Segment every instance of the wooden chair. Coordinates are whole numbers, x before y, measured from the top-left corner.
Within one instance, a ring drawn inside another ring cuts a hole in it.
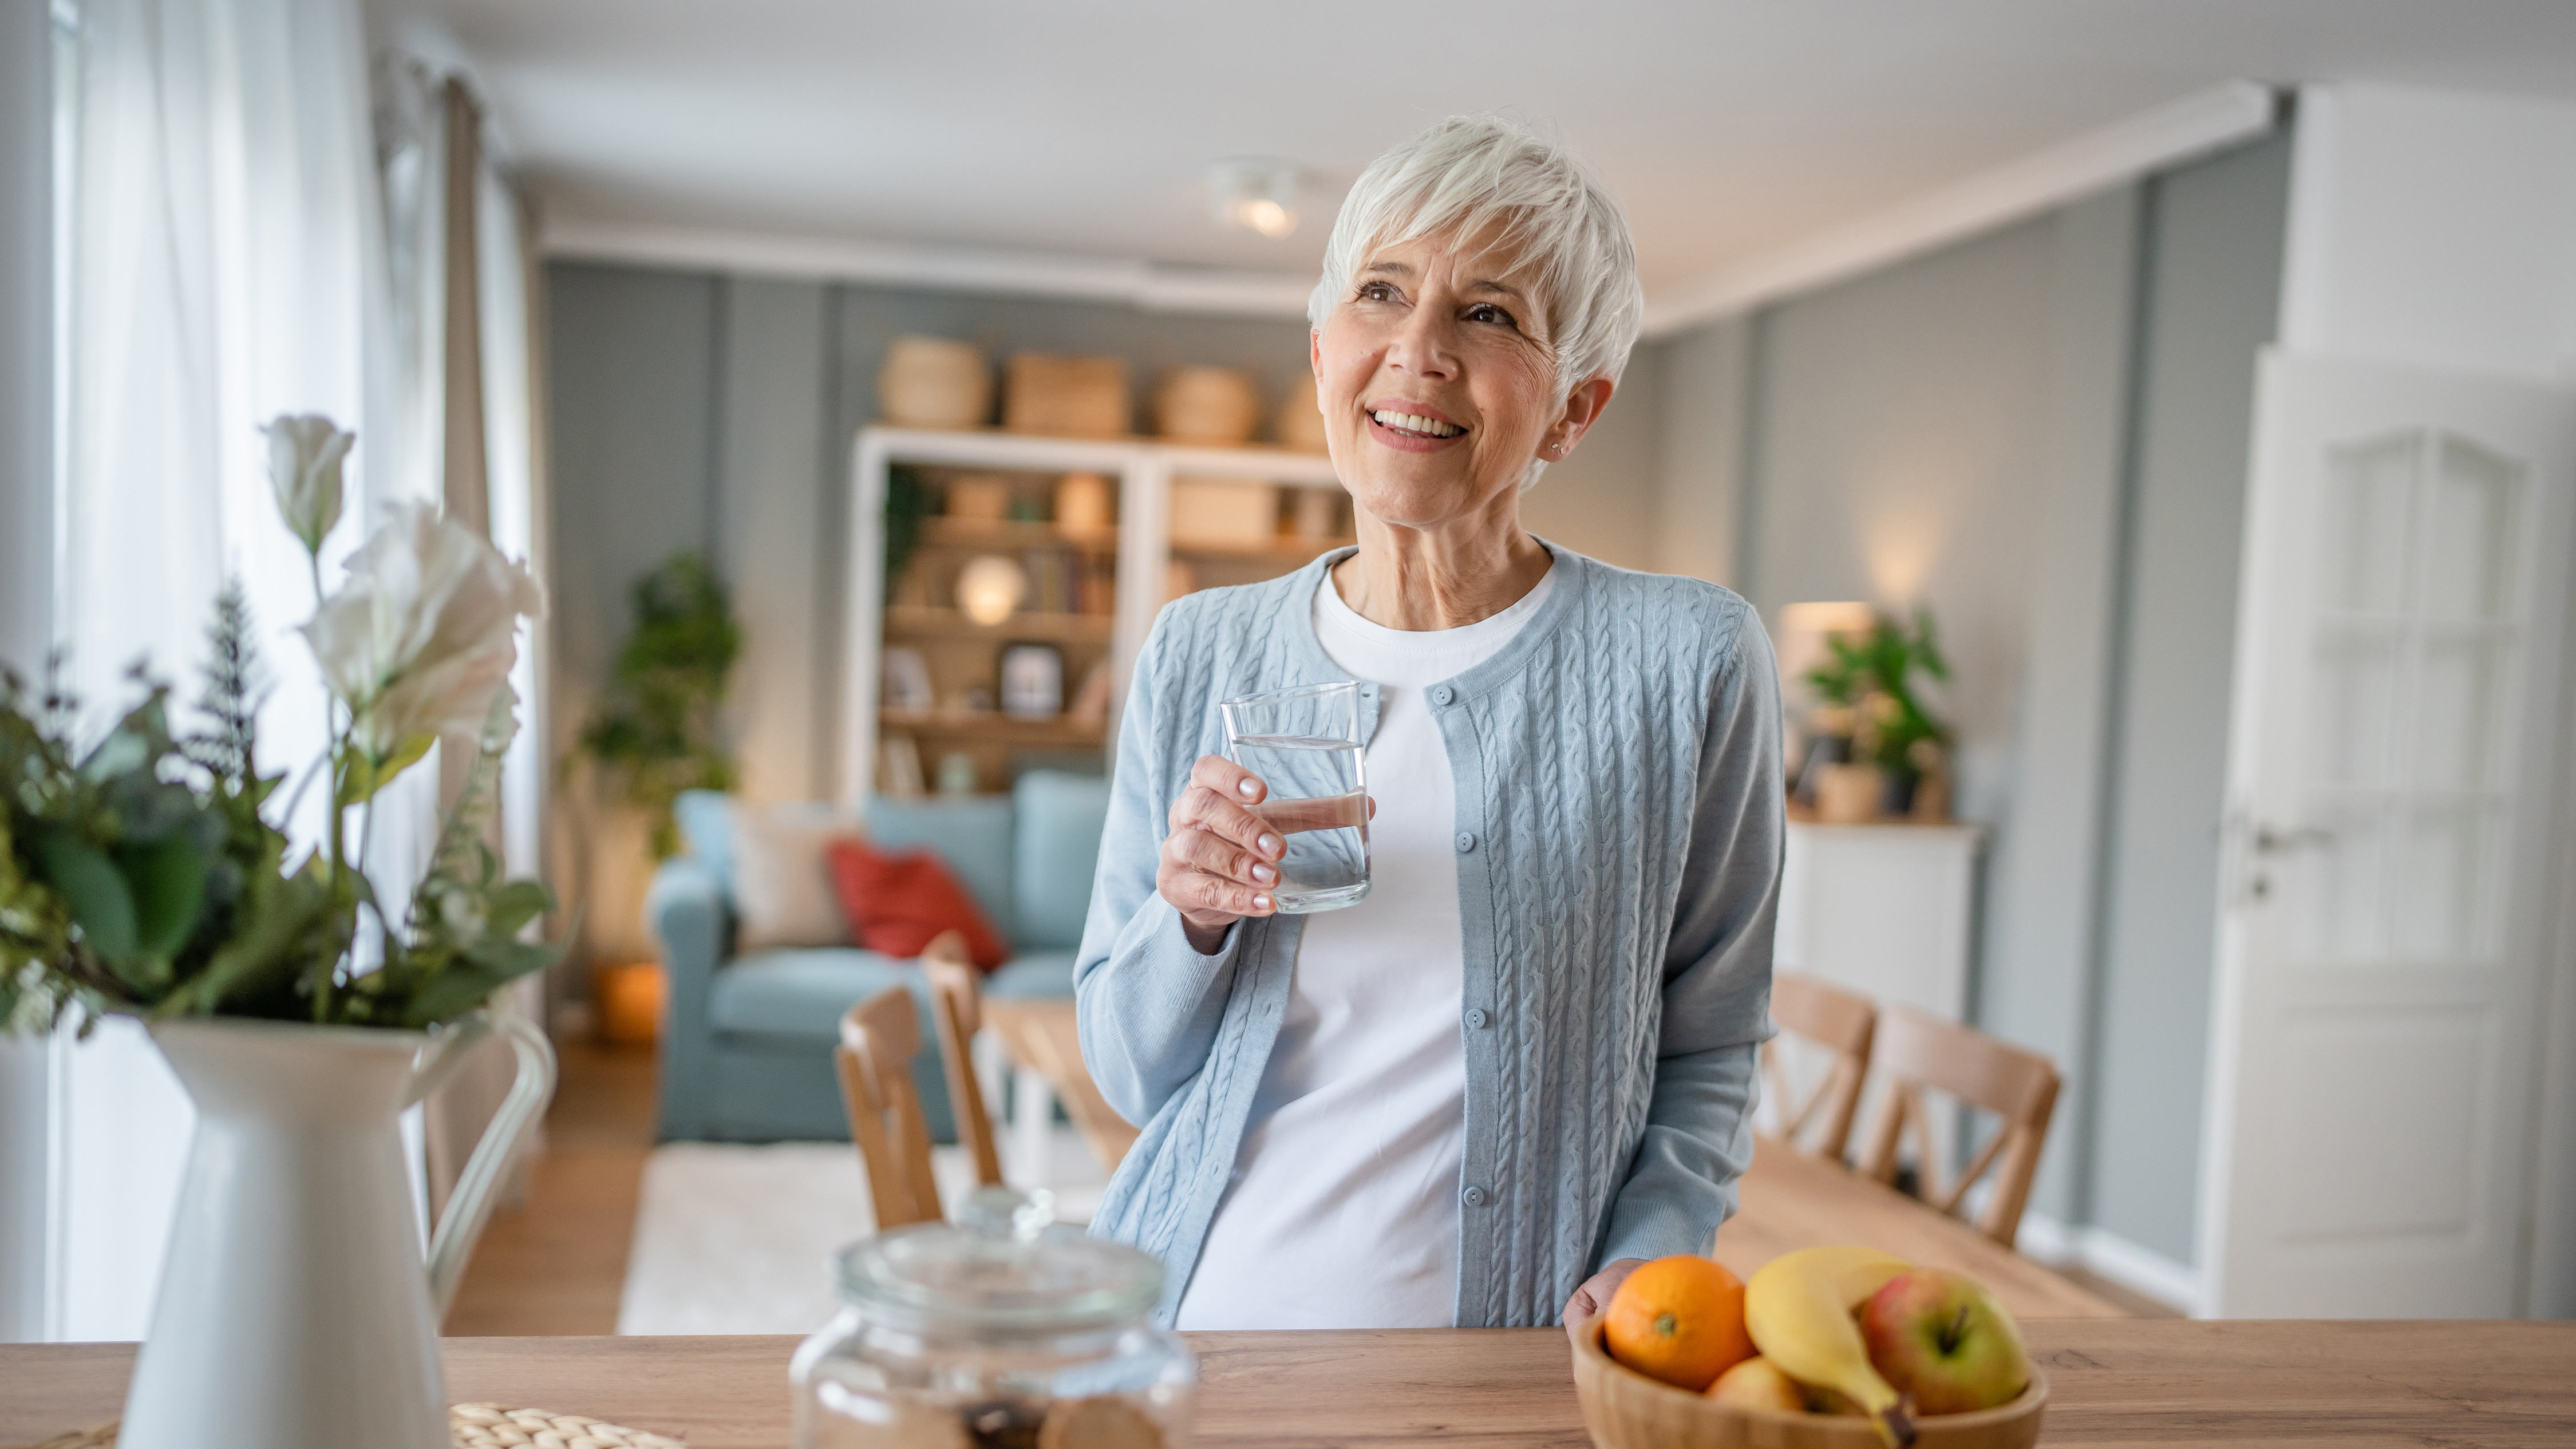
[[[1994,1190],[1974,1225],[2001,1244],[2012,1247],[2044,1144],[2061,1079],[2050,1060],[1965,1026],[1950,1023],[1902,1005],[1891,1004],[1879,1014],[1872,1060],[1890,1088],[1860,1170],[1891,1186],[1896,1181],[1901,1142],[1910,1127],[1915,1140],[1922,1199],[1944,1213],[1957,1216],[1969,1189],[1991,1168],[1996,1169]],[[2003,1118],[2001,1127],[1955,1182],[1944,1188],[1923,1093],[1928,1087]]]
[[[1004,1184],[992,1122],[972,1056],[972,1044],[983,1018],[979,973],[970,959],[963,933],[951,930],[932,939],[920,959],[931,990],[941,1060],[959,1140],[970,1152],[979,1186],[990,1187]]]
[[[878,1231],[939,1219],[943,1216],[931,1162],[930,1140],[911,1072],[922,1045],[914,1000],[908,989],[893,986],[851,1007],[842,1018],[836,1058],[844,1101],[870,1189]]]
[[[1770,1012],[1783,1031],[1816,1043],[1833,1054],[1833,1067],[1801,1103],[1795,1101],[1774,1043],[1766,1043],[1760,1056],[1765,1083],[1775,1102],[1779,1138],[1789,1145],[1841,1164],[1844,1160],[1870,1060],[1877,1012],[1868,999],[1799,972],[1774,972]],[[1822,1125],[1811,1141],[1801,1141],[1811,1124]]]

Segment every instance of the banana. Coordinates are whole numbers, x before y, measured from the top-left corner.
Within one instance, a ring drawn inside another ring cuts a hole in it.
[[[1822,1247],[1787,1253],[1756,1271],[1746,1286],[1745,1323],[1755,1346],[1791,1379],[1842,1393],[1870,1416],[1882,1439],[1893,1449],[1912,1444],[1911,1405],[1873,1369],[1853,1315],[1855,1309],[1910,1264],[1883,1252],[1861,1247]]]

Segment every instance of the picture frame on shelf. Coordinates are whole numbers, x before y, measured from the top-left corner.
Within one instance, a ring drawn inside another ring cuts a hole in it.
[[[906,645],[895,645],[885,648],[883,655],[884,687],[884,706],[899,711],[925,713],[935,708],[935,693],[926,658],[918,648]]]
[[[1008,645],[1000,652],[998,669],[1001,710],[1006,717],[1023,720],[1052,720],[1064,711],[1064,665],[1062,651],[1050,643],[1022,642]]]

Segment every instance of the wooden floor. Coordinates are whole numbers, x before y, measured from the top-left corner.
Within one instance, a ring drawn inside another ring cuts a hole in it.
[[[637,1210],[642,1172],[654,1138],[655,1058],[648,1049],[611,1049],[583,1040],[558,1038],[559,1086],[546,1123],[546,1150],[535,1166],[532,1189],[524,1202],[497,1208],[467,1268],[444,1330],[456,1336],[598,1335],[614,1333]]]

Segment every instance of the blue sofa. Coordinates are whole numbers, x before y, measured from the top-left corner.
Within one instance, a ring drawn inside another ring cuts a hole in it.
[[[766,951],[738,957],[733,953],[733,799],[720,793],[694,792],[681,796],[676,811],[689,852],[663,864],[649,888],[647,914],[668,978],[668,1003],[660,1063],[659,1134],[663,1140],[849,1140],[833,1060],[839,1018],[849,1006],[894,984],[911,989],[921,1012],[924,1042],[936,1042],[925,978],[918,965],[854,946]],[[942,859],[1014,949],[1014,958],[983,982],[994,998],[1071,997],[1073,963],[1088,906],[1108,800],[1107,781],[1093,777],[1034,770],[1022,776],[1010,796],[871,802],[865,814],[867,838],[884,850],[926,848]],[[924,1051],[915,1074],[931,1130],[941,1141],[955,1138],[945,1084],[935,1052]]]

